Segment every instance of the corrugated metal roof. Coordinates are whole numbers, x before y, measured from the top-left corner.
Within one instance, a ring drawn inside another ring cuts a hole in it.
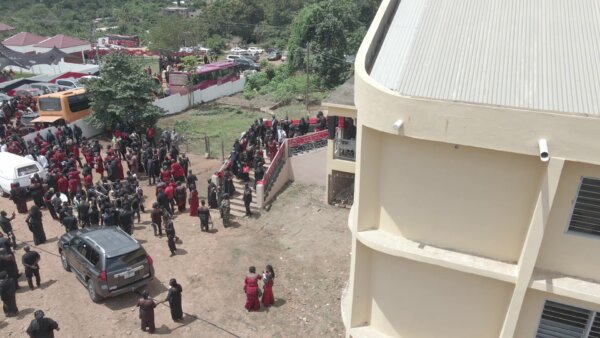
[[[401,0],[373,66],[371,76],[385,86],[404,95],[420,97],[568,113],[600,115],[600,1],[594,0],[565,1],[559,0]]]

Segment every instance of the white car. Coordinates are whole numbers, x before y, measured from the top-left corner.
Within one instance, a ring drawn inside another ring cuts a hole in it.
[[[47,172],[38,162],[7,152],[0,152],[0,195],[7,196],[12,183],[19,183],[21,187],[28,187],[30,184],[30,179],[32,175],[37,173],[42,180],[46,178]]]
[[[247,51],[251,53],[257,54],[261,54],[265,51],[261,48],[257,47],[249,47]]]
[[[235,47],[231,49],[230,52],[235,54],[239,54],[245,52],[246,52],[246,50],[238,47]]]
[[[68,90],[77,88],[81,87],[81,86],[77,80],[73,78],[69,78],[67,79],[57,79],[55,83],[59,86],[60,90]]]
[[[239,59],[242,57],[239,55],[235,55],[231,54],[226,56],[226,60],[231,61],[233,61],[237,59]]]

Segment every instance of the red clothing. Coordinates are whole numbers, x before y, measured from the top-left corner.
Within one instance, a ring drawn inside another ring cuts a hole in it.
[[[272,290],[274,282],[273,278],[269,278],[268,282],[265,283],[263,289],[263,293],[261,301],[265,307],[269,307],[274,304],[274,301],[273,290]]]
[[[79,182],[77,181],[79,180],[73,177],[68,180],[68,188],[71,193],[74,194],[77,192],[77,187]]]
[[[165,189],[164,191],[166,195],[169,200],[173,199],[174,195],[174,193],[175,189],[170,185],[168,185]]]
[[[167,169],[162,169],[160,173],[161,181],[167,183],[170,181],[171,173],[171,171]]]
[[[102,177],[104,172],[104,167],[102,158],[99,156],[98,155],[95,159],[95,165],[97,174],[98,172]]]
[[[62,176],[57,180],[57,187],[60,192],[63,193],[67,194],[68,192],[69,186],[69,182],[66,177]]]
[[[247,276],[246,275],[244,288],[247,298],[245,308],[249,311],[256,311],[260,310],[260,303],[258,295],[259,288],[258,285],[259,276],[255,274],[251,274]]]
[[[178,162],[174,162],[171,166],[171,171],[173,178],[177,180],[179,178],[183,177],[185,174],[185,172],[183,168]]]
[[[196,191],[195,189],[191,191],[189,199],[190,211],[190,216],[198,216],[198,213],[197,213],[199,205],[199,199],[197,189]]]
[[[86,189],[88,189],[93,186],[93,178],[91,173],[86,176],[85,175],[84,181],[84,185]]]
[[[118,170],[119,178],[120,180],[124,179],[124,173],[122,164],[121,160],[117,160]]]
[[[147,139],[149,140],[153,139],[155,135],[155,131],[154,128],[151,127],[147,129],[146,134]]]

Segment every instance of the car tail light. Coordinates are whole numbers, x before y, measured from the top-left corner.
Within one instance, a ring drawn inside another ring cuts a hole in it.
[[[151,256],[150,255],[146,255],[148,256],[146,257],[149,264],[152,265],[153,265],[153,260]]]
[[[102,270],[99,276],[99,279],[102,281],[106,282],[107,278],[106,270]]]

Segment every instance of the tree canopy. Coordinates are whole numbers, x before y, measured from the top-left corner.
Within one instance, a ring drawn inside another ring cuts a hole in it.
[[[129,125],[136,128],[144,128],[155,125],[157,121],[164,112],[162,109],[153,105],[153,93],[158,90],[158,86],[154,81],[131,56],[123,53],[113,53],[103,57],[100,69],[102,77],[88,82],[86,88],[92,99],[91,105],[92,113],[89,119],[92,125],[107,130],[111,130],[119,123]]]

